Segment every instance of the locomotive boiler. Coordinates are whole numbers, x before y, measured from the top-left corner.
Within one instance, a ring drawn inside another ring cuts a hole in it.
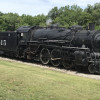
[[[72,26],[72,27],[68,29],[62,28],[53,27],[38,29],[33,32],[32,31],[32,35],[31,40],[33,41],[37,40],[35,41],[39,41],[39,39],[54,40],[62,40],[69,41],[70,43],[69,47],[70,46],[77,47],[81,47],[83,46],[87,48],[91,48],[89,49],[92,50],[95,52],[99,52],[100,50],[100,31],[94,31],[96,30],[92,31],[88,30],[82,30],[84,29],[80,26]]]
[[[91,73],[96,73],[100,74],[100,31],[92,30],[85,30],[80,26],[76,25],[78,26],[73,26],[67,29],[62,27],[53,26],[47,27],[31,26],[21,27],[17,29],[14,35],[14,41],[16,40],[16,47],[14,50],[6,49],[5,48],[7,45],[9,41],[7,40],[8,36],[10,33],[4,38],[2,39],[0,38],[0,40],[0,41],[5,40],[6,40],[6,45],[1,48],[0,46],[0,50],[1,54],[3,52],[8,54],[13,52],[13,55],[17,54],[16,55],[17,57],[29,59],[33,59],[39,61],[41,61],[42,64],[48,64],[50,63],[55,66],[63,65],[66,69],[70,69],[73,67],[77,68],[75,69],[81,69],[79,68],[85,69],[89,69],[87,70]],[[1,38],[2,36],[2,34],[0,32],[0,36]],[[12,46],[13,42],[10,43]]]

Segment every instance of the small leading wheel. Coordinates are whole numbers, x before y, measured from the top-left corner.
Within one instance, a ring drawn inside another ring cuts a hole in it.
[[[57,66],[56,67],[60,65],[60,59],[61,61],[60,55],[60,51],[56,49],[53,49],[51,52],[51,62],[53,66]]]
[[[73,67],[73,63],[69,60],[64,60],[66,59],[62,60],[62,63],[63,67],[69,70],[70,69]]]
[[[40,53],[40,60],[42,63],[43,64],[48,64],[50,61],[50,53],[48,49],[47,48],[43,48]]]
[[[88,67],[88,71],[92,74],[94,74],[96,71],[95,65],[94,64],[90,64]]]

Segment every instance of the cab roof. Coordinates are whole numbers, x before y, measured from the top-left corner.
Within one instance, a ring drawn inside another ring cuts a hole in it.
[[[20,33],[24,33],[28,32],[32,29],[39,27],[40,26],[21,26],[23,27],[19,27],[16,31]]]

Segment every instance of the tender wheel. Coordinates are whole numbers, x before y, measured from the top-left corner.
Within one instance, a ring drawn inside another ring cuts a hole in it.
[[[48,64],[50,61],[50,53],[48,49],[44,48],[43,48],[40,53],[40,60],[42,63],[43,64]]]
[[[64,68],[69,69],[71,69],[73,67],[73,63],[71,61],[67,60],[63,59],[65,60],[62,60],[62,64]]]
[[[92,74],[94,74],[96,71],[95,65],[94,64],[90,64],[88,67],[88,71]]]
[[[60,55],[60,51],[56,49],[53,49],[51,52],[51,62],[53,66],[57,66],[56,67],[60,65],[60,59],[61,61]]]

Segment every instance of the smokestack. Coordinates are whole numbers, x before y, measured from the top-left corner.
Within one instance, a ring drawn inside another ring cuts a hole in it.
[[[89,30],[92,30],[90,31],[95,30],[95,24],[93,23],[89,23]]]

